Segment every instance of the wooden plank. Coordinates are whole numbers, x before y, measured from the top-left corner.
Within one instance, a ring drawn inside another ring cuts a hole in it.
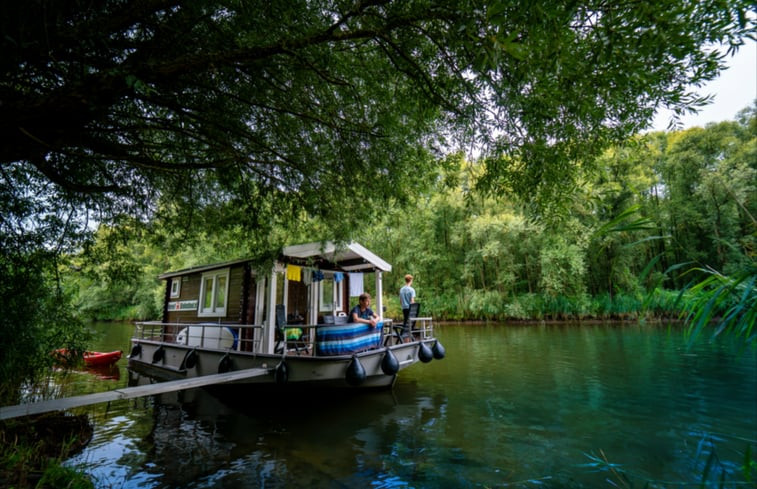
[[[121,388],[105,392],[44,401],[11,406],[0,407],[0,420],[69,409],[78,407],[124,399],[128,399],[200,387],[209,385],[227,383],[271,374],[272,369],[254,368],[225,373],[209,375],[139,386]]]

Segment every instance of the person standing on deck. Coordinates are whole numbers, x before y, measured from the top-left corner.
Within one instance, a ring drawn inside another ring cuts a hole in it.
[[[406,332],[408,328],[408,321],[410,309],[410,304],[415,302],[416,292],[412,286],[413,280],[413,276],[408,273],[405,277],[405,285],[400,290],[399,294],[401,306],[403,313],[403,328]]]

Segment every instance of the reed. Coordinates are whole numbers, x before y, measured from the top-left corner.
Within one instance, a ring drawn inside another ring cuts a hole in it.
[[[0,424],[0,487],[29,488],[51,488],[92,489],[94,485],[87,475],[74,468],[63,465],[63,461],[83,448],[92,437],[92,428],[86,416],[70,416],[54,414],[18,420],[9,420]]]

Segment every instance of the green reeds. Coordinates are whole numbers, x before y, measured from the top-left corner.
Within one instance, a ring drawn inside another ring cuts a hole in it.
[[[683,315],[687,323],[687,334],[691,342],[695,341],[707,326],[713,326],[712,336],[716,336],[726,331],[747,343],[757,340],[757,334],[754,329],[757,318],[757,266],[752,265],[739,273],[732,275],[725,275],[709,268],[701,269],[693,269],[707,274],[705,278],[689,288],[682,297],[683,307]]]
[[[69,416],[54,414],[16,420],[11,420],[0,423],[0,487],[29,488],[56,488],[89,489],[95,487],[87,476],[74,468],[63,465],[64,460],[83,448],[92,436],[92,429],[86,416]]]

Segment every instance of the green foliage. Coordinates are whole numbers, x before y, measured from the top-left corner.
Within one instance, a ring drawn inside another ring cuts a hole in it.
[[[631,489],[640,484],[644,487],[677,487],[697,485],[702,488],[750,487],[754,482],[753,473],[757,472],[757,461],[753,459],[752,450],[752,442],[747,442],[743,463],[739,470],[735,470],[732,464],[723,463],[718,456],[716,444],[710,436],[703,436],[697,445],[697,449],[692,459],[692,467],[695,472],[691,474],[691,481],[667,481],[649,480],[645,475],[636,473],[622,464],[611,462],[601,448],[598,453],[584,454],[589,461],[579,465],[588,471],[602,474],[606,477],[605,481],[615,487]]]
[[[708,277],[688,288],[684,308],[685,317],[688,324],[687,333],[692,341],[696,340],[707,326],[716,322],[712,337],[726,332],[743,339],[745,343],[754,342],[757,338],[757,332],[754,327],[757,322],[757,266],[753,266],[729,277],[710,269],[700,271],[706,272]]]
[[[666,274],[673,264],[692,260],[729,272],[741,270],[756,239],[744,232],[745,216],[754,215],[754,114],[735,122],[668,135],[650,135],[622,145],[664,105],[681,114],[705,103],[684,88],[715,78],[725,62],[712,44],[736,48],[755,31],[750,2],[685,1],[674,4],[576,2],[300,2],[265,5],[200,1],[173,7],[113,0],[101,2],[16,3],[2,15],[0,128],[7,142],[0,149],[0,239],[25,242],[19,255],[36,261],[40,249],[53,257],[76,256],[73,270],[50,265],[66,279],[43,282],[78,296],[80,311],[97,318],[156,317],[157,272],[248,255],[264,263],[283,244],[319,239],[360,239],[395,264],[387,285],[398,287],[404,272],[416,274],[421,301],[451,317],[498,317],[508,307],[515,313],[584,315],[586,294],[636,295],[652,287],[683,287],[680,274]],[[617,226],[612,233],[595,233],[631,208],[658,227],[653,231],[638,225]],[[26,286],[6,289],[33,310],[34,296],[56,295]],[[441,148],[480,147],[483,158],[473,165]],[[540,309],[509,306],[511,300],[548,294]],[[642,274],[655,282],[642,284],[639,273],[658,255],[658,265]],[[34,323],[34,316],[21,313],[20,324]],[[34,274],[18,273],[11,278],[33,280]],[[96,226],[94,242],[84,240]]]
[[[77,300],[75,305],[80,313],[86,317],[93,319],[121,320],[126,319],[156,319],[162,309],[162,302],[155,303],[156,294],[162,296],[163,286],[157,278],[158,274],[167,268],[169,257],[144,236],[144,232],[139,225],[126,223],[116,228],[100,226],[94,238],[76,258],[77,265],[66,275],[68,288],[77,292]]]
[[[83,473],[74,468],[63,465],[63,461],[83,448],[91,438],[92,429],[86,416],[69,416],[56,414],[0,422],[0,483],[1,487],[30,488],[56,488],[89,489],[95,487],[91,480]]]
[[[38,252],[29,254],[14,253],[12,249],[0,247],[0,301],[6,309],[0,317],[0,329],[3,338],[0,348],[0,405],[14,404],[20,398],[22,385],[34,384],[52,364],[51,352],[58,348],[67,348],[82,351],[87,338],[83,326],[76,318],[70,306],[70,297],[55,286],[55,264],[51,255]]]
[[[44,470],[40,479],[34,487],[37,488],[56,488],[79,489],[93,489],[95,486],[86,474],[80,472],[73,468],[61,465],[60,462],[51,462]]]
[[[573,188],[581,169],[611,141],[619,142],[643,128],[661,105],[682,113],[706,103],[684,87],[715,79],[725,62],[710,46],[720,44],[734,50],[755,30],[748,1],[659,4],[545,1],[525,3],[448,1],[360,2],[277,2],[273,5],[203,1],[166,8],[161,4],[132,4],[114,0],[92,3],[78,0],[51,4],[23,3],[8,5],[2,20],[0,79],[0,130],[5,136],[0,163],[14,171],[7,191],[28,195],[36,205],[65,193],[80,198],[80,208],[98,210],[97,221],[113,225],[123,213],[146,221],[157,216],[176,229],[245,227],[262,242],[279,224],[291,229],[312,216],[324,220],[337,238],[346,238],[387,204],[403,205],[432,179],[439,148],[476,144],[490,149],[478,187],[494,194],[514,191],[520,195],[553,197]]]
[[[755,235],[751,232],[754,201],[747,196],[757,194],[757,179],[730,181],[734,176],[719,182],[732,188],[718,205],[721,214],[732,218],[708,221],[712,208],[684,203],[693,198],[684,188],[700,188],[714,176],[738,167],[747,174],[757,160],[750,157],[757,140],[749,130],[751,118],[743,118],[742,122],[714,124],[704,129],[641,136],[625,145],[612,148],[595,163],[598,170],[584,174],[585,181],[572,199],[548,216],[512,196],[487,197],[475,190],[482,171],[479,164],[452,160],[429,193],[419,195],[416,206],[387,213],[379,232],[357,237],[391,262],[396,270],[385,279],[386,290],[400,289],[403,274],[412,272],[423,309],[445,319],[643,318],[648,317],[677,318],[685,303],[680,300],[678,290],[689,280],[685,261],[713,259],[729,270],[749,270]],[[683,140],[694,155],[697,144],[703,144],[696,171],[680,165]],[[742,323],[750,309],[746,303],[730,319]],[[695,234],[719,239],[681,238]],[[682,178],[690,183],[681,187]]]
[[[482,168],[455,155],[439,163],[443,169],[430,189],[419,192],[413,204],[387,208],[383,217],[372,221],[353,237],[392,263],[395,271],[385,276],[387,316],[401,317],[394,290],[401,288],[403,274],[412,272],[422,309],[440,319],[485,319],[494,320],[607,319],[676,318],[693,295],[681,296],[674,285],[685,282],[686,265],[666,265],[691,254],[689,243],[680,243],[670,237],[681,232],[680,221],[672,219],[679,203],[667,189],[667,179],[678,179],[667,164],[667,154],[676,147],[660,143],[661,135],[649,135],[612,150],[600,159],[602,171],[586,174],[586,181],[565,211],[545,217],[516,198],[490,198],[475,190]],[[65,282],[78,291],[79,310],[98,318],[158,317],[164,290],[154,277],[163,271],[248,256],[250,243],[266,248],[240,227],[179,238],[158,222],[148,226],[132,221],[117,227],[100,226],[96,238],[76,260],[77,266],[67,269]],[[741,210],[739,221],[723,240],[697,242],[705,248],[696,253],[718,255],[706,250],[728,245],[724,266],[731,270],[748,264],[753,236],[737,232],[750,227],[751,201],[727,201],[727,206]],[[331,235],[328,226],[322,220],[310,219],[294,232],[279,226],[265,243],[294,243]],[[730,141],[729,152],[743,155],[754,142],[740,125],[727,123],[704,129]],[[723,165],[731,167],[731,159],[715,158],[706,166],[716,174]],[[755,184],[738,182],[741,190],[733,195],[748,194]],[[672,141],[680,141],[688,132],[665,135]],[[660,146],[668,149],[655,153]]]

